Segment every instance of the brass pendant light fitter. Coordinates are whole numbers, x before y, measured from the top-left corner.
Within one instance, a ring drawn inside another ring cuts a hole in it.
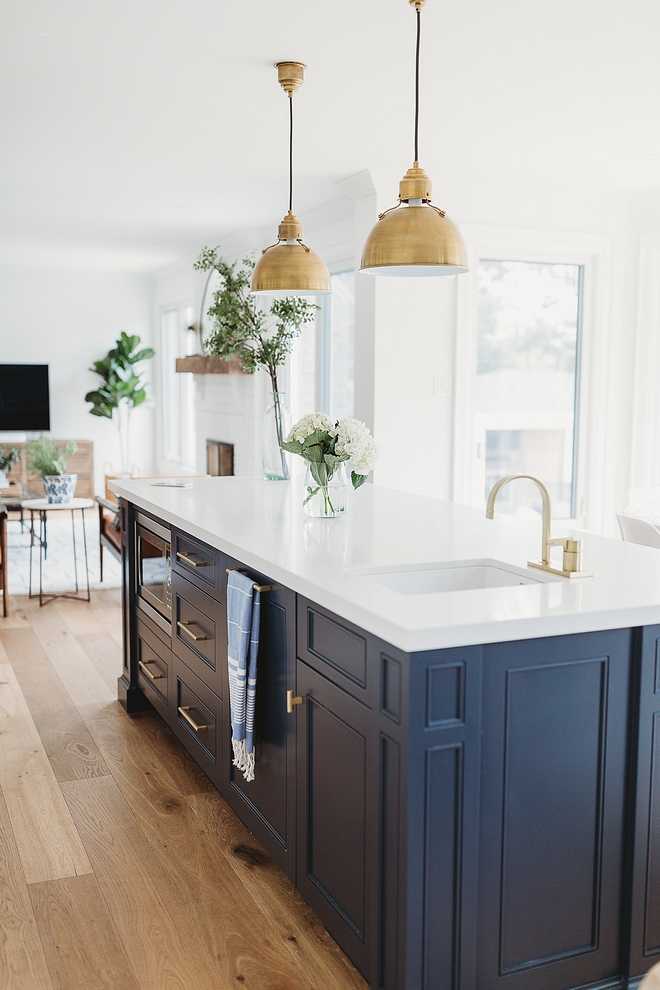
[[[468,271],[467,250],[458,228],[444,212],[431,203],[431,181],[419,163],[419,78],[421,23],[421,10],[428,0],[408,0],[415,9],[417,21],[415,79],[414,162],[400,182],[398,204],[381,214],[365,243],[359,271],[371,274],[394,276],[435,276],[459,274]]]
[[[321,257],[309,248],[303,241],[303,226],[293,212],[293,95],[303,83],[305,64],[300,62],[277,62],[276,66],[278,73],[278,81],[289,98],[289,209],[278,228],[278,238],[276,243],[264,249],[254,271],[251,284],[251,293],[280,297],[325,294],[331,291],[330,276],[327,267]]]

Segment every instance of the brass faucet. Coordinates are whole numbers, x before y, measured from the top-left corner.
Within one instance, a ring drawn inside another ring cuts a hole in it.
[[[518,479],[527,479],[535,483],[540,491],[542,499],[542,552],[541,561],[528,561],[528,566],[546,571],[565,577],[572,578],[592,576],[592,574],[581,570],[582,550],[582,541],[572,538],[563,538],[551,539],[551,506],[549,494],[544,484],[533,476],[522,474],[517,474],[504,477],[497,481],[491,490],[487,500],[486,515],[487,519],[493,519],[496,498],[502,488],[511,481]],[[550,556],[552,546],[561,546],[563,550],[563,559],[561,568],[552,564]]]

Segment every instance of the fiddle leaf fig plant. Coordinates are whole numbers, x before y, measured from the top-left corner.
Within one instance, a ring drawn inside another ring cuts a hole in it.
[[[114,414],[122,400],[127,400],[132,409],[144,402],[147,396],[141,377],[134,369],[135,365],[154,356],[155,352],[150,346],[137,351],[141,338],[137,335],[129,335],[123,331],[116,342],[116,346],[103,358],[94,362],[91,370],[101,378],[101,383],[98,387],[85,395],[85,401],[93,403],[89,412],[93,415],[112,419]]]
[[[138,363],[154,357],[155,351],[150,347],[138,349],[141,339],[139,335],[130,335],[122,332],[115,345],[104,358],[94,362],[90,370],[100,377],[101,382],[96,389],[88,392],[85,396],[85,401],[91,403],[90,415],[116,420],[119,433],[122,473],[128,473],[130,469],[129,441],[130,437],[130,416],[134,408],[142,404],[148,398],[141,374],[135,371],[135,367]]]

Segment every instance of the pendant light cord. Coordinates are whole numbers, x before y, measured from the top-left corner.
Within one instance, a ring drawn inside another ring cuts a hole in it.
[[[418,8],[416,12],[417,23],[416,42],[415,86],[415,112],[414,135],[414,160],[417,164],[419,160],[418,140],[419,138],[419,98],[420,52],[421,24],[421,12]]]
[[[292,212],[293,180],[293,99],[290,95],[289,102],[290,111],[289,116],[289,198],[289,212]]]

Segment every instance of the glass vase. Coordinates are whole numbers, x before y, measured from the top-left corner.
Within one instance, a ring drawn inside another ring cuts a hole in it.
[[[310,516],[317,518],[331,518],[341,515],[346,512],[349,483],[345,462],[338,464],[332,472],[327,465],[308,462],[305,478],[305,487],[303,507],[305,512]]]
[[[291,476],[290,455],[282,449],[281,444],[286,438],[291,428],[291,415],[287,405],[285,393],[277,391],[272,393],[270,402],[264,413],[263,420],[262,445],[262,455],[264,478],[268,480],[288,480]]]

